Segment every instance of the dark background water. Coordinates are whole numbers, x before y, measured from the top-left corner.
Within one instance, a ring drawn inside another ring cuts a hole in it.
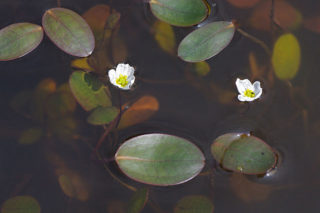
[[[298,74],[292,82],[293,88],[304,88],[303,93],[290,99],[290,88],[287,83],[276,80],[272,86],[261,78],[264,91],[262,99],[249,105],[239,103],[236,98],[237,92],[234,84],[236,77],[250,77],[248,58],[249,52],[254,51],[262,64],[268,64],[269,59],[261,47],[237,33],[231,44],[221,53],[208,61],[212,69],[209,75],[199,82],[204,85],[213,83],[224,89],[234,91],[234,100],[228,104],[221,104],[213,94],[195,88],[186,78],[186,63],[175,57],[168,55],[159,48],[149,30],[155,19],[144,2],[130,0],[106,1],[86,1],[62,0],[62,6],[73,10],[81,14],[96,4],[110,4],[121,13],[121,24],[120,33],[129,49],[128,61],[137,68],[137,79],[135,89],[124,96],[124,100],[132,100],[146,94],[155,96],[160,104],[160,109],[149,121],[118,131],[116,146],[105,145],[101,148],[106,158],[111,158],[118,146],[126,139],[136,135],[151,132],[161,132],[173,134],[189,139],[199,146],[206,156],[206,165],[203,172],[209,171],[210,175],[201,175],[184,184],[170,187],[150,187],[150,199],[152,204],[147,204],[143,212],[172,212],[176,202],[184,196],[198,194],[208,196],[212,201],[217,212],[318,212],[320,208],[318,200],[320,193],[319,171],[320,159],[318,153],[320,132],[319,118],[320,97],[319,71],[320,36],[303,28],[293,31],[300,43],[302,51],[302,63]],[[1,115],[0,132],[0,203],[15,195],[31,195],[39,201],[43,212],[121,212],[133,192],[124,187],[111,177],[101,162],[91,158],[91,151],[86,142],[74,140],[66,142],[55,139],[45,139],[33,145],[19,145],[16,140],[22,129],[30,127],[33,123],[14,112],[9,104],[13,96],[22,91],[33,89],[43,78],[51,77],[59,84],[67,82],[71,72],[70,61],[74,58],[57,49],[46,36],[40,46],[33,52],[22,58],[7,62],[0,62],[0,79]],[[280,162],[275,173],[264,177],[246,177],[250,182],[241,182],[230,184],[232,173],[221,170],[213,159],[210,153],[210,145],[217,136],[230,131],[251,131],[255,135],[262,138],[279,153]],[[57,2],[52,0],[10,0],[0,0],[1,28],[16,22],[29,22],[40,24],[42,15],[46,10],[57,6]],[[60,164],[51,162],[63,162],[70,170],[75,171],[86,183],[89,198],[84,202],[67,197],[60,188],[56,172]],[[103,131],[98,127],[92,127],[84,122],[87,115],[78,105],[75,118],[80,124],[78,130],[93,146]],[[239,10],[222,1],[217,1],[218,7],[217,14],[210,18],[220,20],[228,18],[240,21],[249,15],[251,10]],[[307,17],[318,15],[319,4],[314,1],[288,1]],[[114,164],[110,162],[109,167],[114,174],[123,181],[138,188],[145,186],[125,177]],[[268,33],[254,30],[244,25],[244,29],[263,40],[271,47],[274,38]],[[174,28],[179,42],[192,28]],[[247,193],[247,199],[242,197],[240,192]],[[111,206],[116,206],[114,210],[110,210]]]

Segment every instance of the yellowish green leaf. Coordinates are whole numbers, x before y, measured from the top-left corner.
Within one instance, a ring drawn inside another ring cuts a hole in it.
[[[31,196],[15,196],[5,201],[2,205],[1,209],[1,213],[40,213],[41,209],[39,204],[37,200]]]
[[[153,26],[154,34],[155,39],[160,47],[166,52],[170,54],[175,54],[176,52],[176,40],[174,32],[172,26],[164,22],[160,21],[156,21]]]
[[[274,46],[272,57],[272,62],[275,73],[278,78],[282,80],[289,80],[294,78],[299,70],[301,57],[301,52],[299,43],[296,37],[292,34],[290,32],[279,37]]]
[[[193,64],[195,72],[200,76],[206,76],[210,71],[210,65],[205,61],[201,62],[198,62]]]

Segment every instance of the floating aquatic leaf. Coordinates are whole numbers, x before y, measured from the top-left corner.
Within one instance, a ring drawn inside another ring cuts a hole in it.
[[[264,174],[275,165],[276,161],[276,157],[270,146],[268,145],[260,139],[256,137],[238,133],[229,133],[221,136],[216,139],[215,140],[211,147],[211,151],[215,159],[220,163],[223,168],[234,171],[247,174]]]
[[[88,122],[89,123],[93,125],[100,125],[107,124],[114,120],[117,116],[119,113],[119,109],[118,109],[115,107],[98,107],[92,111],[87,120]]]
[[[119,148],[115,155],[115,159],[121,170],[129,177],[137,181],[149,184],[164,186],[181,184],[193,178],[200,173],[204,165],[204,157],[201,151],[193,144],[185,139],[175,136],[163,134],[147,134],[135,137],[128,140],[123,144]]]
[[[224,49],[231,41],[233,37],[235,31],[235,27],[233,23],[226,21],[217,21],[219,22],[214,22],[206,25],[192,32],[183,39],[180,44],[178,50],[178,56],[182,59],[188,62],[198,62],[206,60],[216,55]]]
[[[172,26],[164,22],[160,21],[156,21],[153,25],[154,35],[155,39],[160,47],[166,52],[173,55],[176,51],[176,40],[174,32]]]
[[[41,209],[40,210],[40,206],[37,200],[31,196],[15,196],[5,201],[2,205],[1,209],[1,213],[40,213]]]
[[[299,43],[296,37],[292,34],[290,32],[279,37],[276,42],[274,46],[272,57],[272,62],[275,73],[278,78],[282,80],[288,80],[293,79],[296,75],[298,71],[300,66],[301,52]]]
[[[68,9],[62,8],[54,8],[47,10],[43,16],[42,23],[44,29],[49,38],[62,50],[71,55],[81,57],[85,57],[89,56],[93,52],[95,44],[95,40],[92,32],[89,26],[81,16],[74,12]]]
[[[148,199],[149,190],[147,188],[144,188],[140,189],[136,192],[135,192],[133,196],[129,202],[128,206],[128,210],[127,213],[140,213],[143,209]]]
[[[254,6],[259,2],[262,0],[227,0],[230,4],[236,7],[241,8],[250,8]]]
[[[151,96],[143,96],[134,103],[122,114],[121,119],[118,126],[120,129],[140,123],[145,121],[149,119],[153,114],[159,110],[159,105],[158,101],[155,97]],[[126,103],[125,106],[127,105]]]
[[[199,195],[193,195],[189,196],[186,196],[179,200],[175,207],[174,208],[174,213],[213,213],[214,211],[214,207],[212,203],[207,197]]]
[[[24,130],[21,134],[19,138],[19,143],[27,145],[32,144],[38,141],[41,137],[43,133],[42,129],[40,128],[31,128]]]
[[[202,76],[206,76],[210,71],[210,66],[207,62],[203,61],[202,62],[198,62],[193,64],[194,68],[194,71],[198,74],[196,75]]]
[[[91,74],[81,71],[76,71],[72,73],[72,74],[69,81],[70,87],[72,92],[79,103],[85,110],[89,111],[99,106],[101,106],[106,107],[111,106],[111,101],[108,94],[107,93],[107,87],[102,84],[96,77]]]
[[[27,54],[36,48],[41,42],[43,38],[43,30],[41,26],[35,24],[29,23],[17,23],[8,26],[0,30],[0,61],[4,61],[11,60],[21,57]]]
[[[151,10],[155,16],[159,19],[172,25],[179,26],[189,26],[197,24],[202,21],[207,17],[208,13],[208,9],[204,1],[200,0],[174,0],[176,1],[168,0],[152,0],[149,2]]]
[[[289,4],[289,3],[283,0],[281,1],[274,1],[274,21],[280,26],[286,30],[292,30],[297,28],[301,25],[302,21],[302,16],[300,12]],[[271,29],[271,24],[270,13],[272,6],[272,2],[270,1],[264,1],[255,8],[249,20],[249,22],[253,28],[260,30],[266,31],[270,31]]]

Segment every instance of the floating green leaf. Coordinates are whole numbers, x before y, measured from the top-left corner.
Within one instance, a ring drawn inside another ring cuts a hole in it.
[[[174,209],[174,213],[213,213],[214,209],[214,207],[212,203],[207,197],[198,195],[193,195],[191,196],[186,196],[179,200]]]
[[[85,110],[89,111],[99,106],[101,106],[106,107],[111,106],[111,101],[108,94],[107,93],[107,87],[102,84],[99,80],[98,78],[97,78],[91,74],[81,71],[76,71],[72,73],[72,74],[69,81],[70,87],[72,92],[79,103]]]
[[[202,169],[204,165],[204,157],[201,151],[193,144],[185,139],[175,136],[163,134],[147,134],[135,137],[128,140],[120,147],[115,155],[115,159],[121,170],[129,177],[137,181],[149,184],[164,186],[181,184],[195,177]]]
[[[140,189],[136,192],[134,194],[129,203],[127,213],[140,213],[143,209],[148,199],[149,190],[147,188],[143,188],[141,189]]]
[[[41,42],[43,38],[43,30],[41,26],[30,23],[17,23],[8,26],[0,30],[0,61],[12,60],[23,56],[35,49]]]
[[[92,32],[89,26],[81,16],[74,12],[68,9],[62,8],[53,8],[46,11],[42,19],[42,24],[45,31],[49,38],[62,50],[71,55],[81,57],[85,57],[89,56],[93,52],[95,44],[95,40]]]
[[[1,213],[40,213],[40,206],[37,200],[34,198],[30,196],[16,196],[7,200],[2,204]]]
[[[237,133],[229,133],[221,136],[216,139],[215,140],[211,147],[211,151],[215,159],[220,163],[223,168],[234,171],[247,174],[264,174],[275,165],[276,161],[276,157],[270,146],[260,139],[253,136],[249,136],[245,134]]]
[[[183,39],[180,44],[178,48],[178,56],[182,59],[188,62],[198,62],[206,60],[216,55],[224,49],[231,41],[233,37],[235,31],[235,27],[233,23],[226,21],[221,21],[217,22],[214,22],[206,25],[192,32]]]
[[[87,120],[88,122],[89,123],[93,125],[100,125],[107,124],[114,120],[117,116],[119,114],[119,110],[115,107],[98,107],[92,111]]]
[[[276,76],[280,79],[283,80],[289,80],[294,78],[299,70],[301,57],[301,52],[299,43],[297,39],[293,34],[289,33],[288,33],[279,37],[274,46],[272,57],[272,62]]]
[[[172,25],[179,26],[191,26],[197,24],[202,21],[207,17],[208,13],[208,8],[205,3],[201,0],[173,0],[175,1],[169,0],[150,0],[150,6],[151,10],[155,16],[159,19]]]
[[[19,143],[22,144],[32,144],[38,141],[41,137],[43,133],[42,129],[40,128],[31,128],[24,130],[21,134],[19,138]]]

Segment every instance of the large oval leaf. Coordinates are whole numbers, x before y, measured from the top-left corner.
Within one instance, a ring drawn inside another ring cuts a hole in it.
[[[181,184],[195,177],[202,169],[204,165],[204,157],[201,151],[193,144],[185,139],[175,136],[163,134],[147,134],[135,137],[128,140],[120,147],[115,155],[115,159],[120,168],[126,175],[135,180],[144,183],[163,186]]]
[[[85,110],[89,111],[99,106],[107,107],[111,106],[111,101],[106,91],[108,91],[107,90],[106,86],[101,83],[96,77],[91,74],[81,71],[76,71],[71,74],[69,82],[70,86],[72,92],[79,103]]]
[[[268,145],[260,139],[256,137],[238,133],[229,133],[221,136],[216,139],[215,140],[211,147],[211,151],[215,159],[220,163],[223,168],[234,171],[247,174],[264,174],[275,165],[276,161],[276,157],[270,146]]]
[[[299,43],[297,39],[293,34],[289,33],[288,33],[279,37],[274,46],[272,57],[272,62],[276,76],[280,79],[283,80],[289,80],[295,77],[298,71],[300,66],[301,52]]]
[[[220,21],[218,22],[214,22],[206,25],[192,32],[183,39],[179,46],[178,51],[178,56],[182,59],[188,62],[198,62],[203,61],[212,57],[216,55],[221,51],[229,44],[233,37],[235,31],[235,27],[232,22],[224,21]]]
[[[199,195],[192,195],[190,196],[186,196],[179,200],[174,209],[174,213],[213,213],[214,209],[214,207],[212,203],[207,197]]]
[[[92,32],[89,26],[81,16],[74,12],[68,9],[62,8],[53,8],[46,11],[42,19],[42,24],[46,33],[51,40],[62,50],[71,55],[82,57],[86,57],[90,55],[93,51],[95,44],[95,40]]]
[[[189,26],[197,24],[205,19],[208,13],[208,9],[204,1],[200,0],[150,0],[150,6],[151,10],[155,16],[159,19],[172,25],[179,26]]]
[[[41,209],[39,204],[37,200],[34,198],[30,196],[15,196],[5,201],[2,205],[1,209],[1,213],[40,213]]]
[[[17,23],[8,26],[0,30],[0,61],[5,61],[15,59],[23,56],[35,49],[39,45],[43,38],[43,31],[41,26],[29,23]]]

